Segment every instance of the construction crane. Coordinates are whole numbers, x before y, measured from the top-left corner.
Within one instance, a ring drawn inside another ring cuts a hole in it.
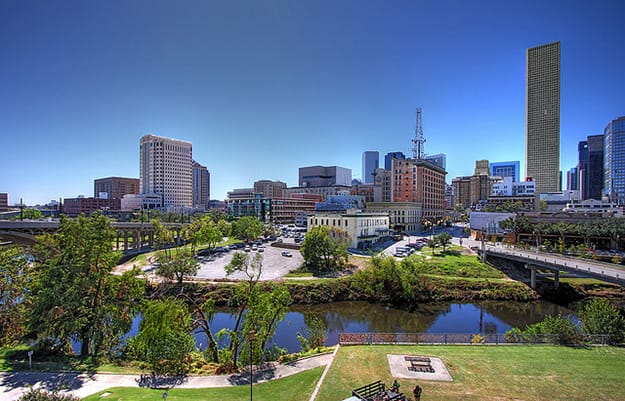
[[[424,146],[426,141],[424,136],[422,122],[422,111],[420,107],[416,108],[416,121],[415,136],[412,141],[413,143],[413,160],[419,160],[424,159],[425,155],[425,151]]]

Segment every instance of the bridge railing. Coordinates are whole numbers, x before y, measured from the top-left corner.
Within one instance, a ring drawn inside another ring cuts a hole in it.
[[[545,334],[541,335],[507,334],[487,334],[465,333],[339,333],[339,344],[344,345],[369,345],[392,344],[399,345],[422,344],[442,345],[447,344],[564,344],[568,343],[575,344],[585,344],[604,345],[608,344],[609,335],[581,335],[572,339],[564,339],[558,335],[553,335]]]

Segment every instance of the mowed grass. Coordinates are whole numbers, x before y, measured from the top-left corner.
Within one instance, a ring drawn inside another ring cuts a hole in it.
[[[253,385],[253,400],[258,401],[297,401],[308,400],[321,376],[324,368],[320,367],[280,379]],[[231,387],[191,389],[174,388],[168,391],[167,401],[241,401],[250,399],[250,385],[240,385]],[[162,401],[164,390],[123,387],[117,387],[105,390],[84,398],[85,401]]]
[[[576,348],[557,346],[361,346],[341,347],[315,401],[333,401],[347,399],[352,389],[380,379],[389,385],[393,381],[387,361],[387,354],[432,356],[442,358],[454,382],[446,382],[400,379],[401,391],[412,398],[411,390],[417,382],[423,389],[422,400],[468,401],[533,400],[560,400],[564,401],[585,400],[603,400],[620,401],[625,400],[625,349],[612,347]]]
[[[436,253],[425,261],[425,263],[420,263],[418,260],[419,255],[409,257],[406,262],[413,262],[415,270],[422,274],[434,275],[450,277],[473,278],[492,278],[501,279],[506,277],[504,273],[492,266],[484,263],[476,255],[462,255],[454,252],[443,254]]]

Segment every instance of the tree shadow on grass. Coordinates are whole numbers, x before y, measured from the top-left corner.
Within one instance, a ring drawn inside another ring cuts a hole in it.
[[[266,381],[275,378],[275,373],[276,369],[275,364],[271,363],[263,363],[262,365],[254,367],[252,373],[252,378],[253,382]],[[250,374],[249,367],[246,367],[239,373],[231,376],[228,380],[231,384],[236,385],[241,385],[250,384]]]

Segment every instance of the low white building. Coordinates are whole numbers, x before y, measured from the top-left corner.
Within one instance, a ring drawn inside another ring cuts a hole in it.
[[[587,199],[583,201],[570,201],[562,210],[563,212],[576,213],[599,213],[606,215],[617,217],[624,217],[623,208],[616,205],[606,200]]]
[[[382,237],[389,235],[389,216],[385,213],[364,212],[359,210],[350,210],[344,213],[313,213],[308,215],[308,230],[320,226],[328,226],[332,228],[338,228],[347,232],[349,239],[348,248],[353,248],[364,249],[369,248]]]
[[[500,177],[493,183],[492,196],[510,196],[531,195],[535,195],[535,181],[514,182],[512,177]]]
[[[162,208],[163,204],[162,200],[162,196],[155,194],[127,194],[122,197],[121,202],[121,211],[133,211],[153,209],[158,209]]]

